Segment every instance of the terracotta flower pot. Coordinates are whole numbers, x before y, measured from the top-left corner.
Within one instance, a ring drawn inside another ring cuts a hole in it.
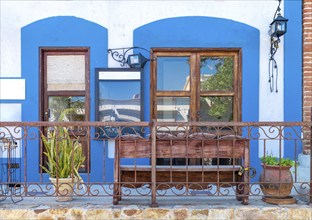
[[[53,184],[55,189],[55,193],[57,196],[56,201],[64,202],[73,200],[73,195],[74,183],[72,179],[73,178],[59,178],[58,181],[58,195],[56,191],[57,187],[57,183],[56,178],[49,178],[50,180]]]
[[[260,187],[263,193],[266,197],[285,198],[289,196],[291,192],[293,185],[293,179],[290,170],[291,166],[275,166],[262,164],[263,170],[260,176]]]

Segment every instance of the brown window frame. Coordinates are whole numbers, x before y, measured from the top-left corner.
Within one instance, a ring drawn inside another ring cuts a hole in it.
[[[157,97],[167,97],[171,96],[176,97],[190,97],[190,121],[198,121],[198,112],[200,108],[199,98],[202,96],[233,96],[233,121],[237,122],[241,121],[242,117],[241,109],[242,99],[242,50],[241,48],[152,48],[151,51],[155,62],[151,62],[150,77],[150,111],[151,119],[157,119]],[[200,91],[200,56],[233,56],[234,60],[234,66],[233,91]],[[190,56],[190,91],[157,91],[157,57],[169,57],[175,57]]]
[[[45,98],[51,96],[66,96],[70,95],[77,96],[85,96],[85,121],[90,121],[90,47],[40,47],[40,77],[39,108],[40,120],[44,121],[44,112],[48,109],[48,104]],[[85,55],[86,59],[85,68],[86,66],[85,73],[85,91],[68,91],[64,90],[54,91],[47,91],[47,72],[45,63],[47,62],[47,55]]]
[[[48,100],[49,96],[85,96],[85,117],[84,121],[90,121],[90,47],[39,47],[39,66],[40,71],[39,76],[40,89],[39,94],[39,117],[41,121],[49,121],[45,116],[45,112],[47,112],[48,108]],[[68,91],[64,90],[52,91],[47,91],[47,57],[53,55],[85,55],[85,90],[74,90]],[[85,168],[80,171],[89,173],[91,169],[90,168],[91,161],[90,154],[90,140],[84,140],[84,151],[86,154]],[[40,152],[40,164],[43,164],[44,159],[44,155],[41,149]],[[79,135],[76,131],[71,131],[76,133]]]

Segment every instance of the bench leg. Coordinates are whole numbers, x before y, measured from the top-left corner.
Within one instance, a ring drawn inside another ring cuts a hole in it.
[[[249,200],[248,196],[244,196],[242,203],[244,205],[248,205],[249,204]]]
[[[120,184],[114,184],[113,197],[113,204],[115,205],[119,204],[118,203],[121,199],[121,188]]]
[[[151,203],[151,207],[155,207],[153,208],[158,207],[159,207],[158,203],[156,201],[155,203]]]
[[[248,204],[249,196],[248,197],[249,191],[249,183],[245,183],[245,181],[249,182],[247,178],[243,175],[244,176],[239,176],[237,180],[238,181],[236,185],[236,198],[238,201],[242,201],[242,204],[246,205]]]
[[[242,204],[247,205],[248,203],[249,198],[248,193],[248,184],[240,183],[239,182],[236,186],[236,198],[238,201],[242,201]]]
[[[244,180],[243,176],[239,176],[237,177],[236,192],[236,198],[238,201],[242,201],[243,200],[243,196],[245,187],[243,183],[244,181]]]
[[[242,195],[244,191],[244,187],[243,184],[239,183],[237,184],[236,185],[236,198],[238,201],[242,201],[243,198]]]
[[[243,195],[244,195],[243,197],[242,204],[244,205],[248,205],[249,197],[249,181],[246,183],[244,183],[244,187],[242,188],[244,188]]]
[[[118,205],[118,201],[119,202],[117,198],[115,196],[113,199],[113,205]]]

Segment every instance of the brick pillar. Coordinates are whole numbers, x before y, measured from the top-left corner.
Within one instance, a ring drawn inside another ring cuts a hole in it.
[[[310,0],[303,0],[303,120],[306,121],[311,121],[312,96],[312,1]],[[310,137],[310,132],[308,131],[304,131],[304,137],[308,139],[309,141]],[[304,145],[304,150],[307,151],[310,149],[310,145]]]

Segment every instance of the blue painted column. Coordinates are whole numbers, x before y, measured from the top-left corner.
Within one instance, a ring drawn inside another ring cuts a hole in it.
[[[302,72],[302,1],[298,0],[285,0],[284,5],[284,13],[285,13],[284,17],[289,19],[287,26],[287,32],[284,36],[284,77],[284,121],[302,121],[302,90],[303,92],[302,77],[303,73]]]
[[[303,81],[302,62],[302,0],[284,0],[284,17],[289,19],[287,26],[287,32],[284,36],[284,97],[284,122],[298,122],[302,121],[302,117],[303,113],[302,111],[303,107],[302,99],[303,93],[303,86],[302,79]],[[302,150],[302,142],[295,143],[292,139],[284,142],[284,157],[288,157],[294,159],[295,151],[299,154]],[[297,135],[301,133],[301,128],[298,127],[293,129],[285,129],[284,133],[285,132],[289,133],[299,140],[301,137]]]

